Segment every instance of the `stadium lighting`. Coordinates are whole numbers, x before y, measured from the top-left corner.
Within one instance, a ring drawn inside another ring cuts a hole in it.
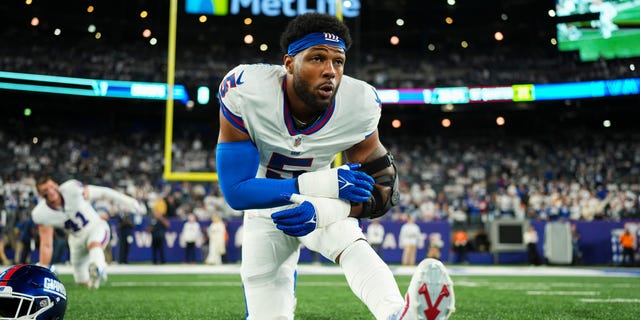
[[[442,127],[447,128],[449,128],[452,124],[451,120],[447,118],[443,118],[445,119],[442,119],[441,123]]]
[[[144,10],[140,12],[140,17],[144,19],[148,16],[148,12]]]
[[[390,41],[390,44],[394,45],[394,46],[399,44],[400,40],[399,37],[394,35],[394,36],[391,37],[389,41]]]
[[[202,86],[197,89],[197,100],[199,104],[203,105],[209,103],[210,99],[210,89],[206,86]]]
[[[61,33],[61,29],[57,28],[54,30],[54,35],[59,36]]]
[[[95,8],[91,5],[87,7],[87,12],[89,13],[93,13]]]
[[[208,20],[207,19],[206,15],[200,15],[198,19],[200,23],[204,23]]]
[[[402,123],[401,124],[401,120],[397,119],[393,119],[395,120],[392,120],[391,124],[393,128],[397,129],[401,127]]]
[[[396,20],[396,25],[401,26],[403,26],[405,23],[403,19],[400,18]]]
[[[494,37],[496,41],[500,41],[504,40],[504,34],[503,36],[502,32],[498,31],[496,33],[495,31]]]
[[[607,128],[611,127],[611,121],[609,120],[605,120],[603,121],[603,125],[606,129]]]
[[[506,122],[504,117],[500,116],[496,118],[496,123],[498,126],[502,126],[505,125]]]
[[[30,24],[32,25],[30,26],[34,26],[34,27],[39,25],[39,18],[37,17],[33,17],[31,20]]]
[[[248,35],[245,35],[243,40],[245,44],[249,45],[253,43],[254,41],[254,39],[252,35],[250,34],[246,34]]]

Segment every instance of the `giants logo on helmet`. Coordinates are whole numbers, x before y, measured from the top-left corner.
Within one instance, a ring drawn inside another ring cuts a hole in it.
[[[46,291],[53,293],[58,293],[62,295],[66,298],[66,290],[63,284],[55,279],[45,277],[43,286]]]

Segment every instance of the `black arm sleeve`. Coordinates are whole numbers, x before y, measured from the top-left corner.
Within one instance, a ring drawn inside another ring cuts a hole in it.
[[[393,167],[393,174],[386,174],[374,178],[375,183],[372,195],[367,202],[363,203],[363,208],[359,218],[368,218],[373,219],[383,216],[390,209],[398,203],[400,198],[398,184],[398,174],[397,169],[394,163],[394,159],[392,155],[388,153],[386,155],[368,163],[362,165],[360,170],[370,175],[372,175],[389,167]]]

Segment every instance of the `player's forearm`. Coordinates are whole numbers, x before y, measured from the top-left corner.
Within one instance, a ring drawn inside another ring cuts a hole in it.
[[[87,187],[89,191],[89,196],[91,199],[106,198],[110,199],[130,208],[134,210],[136,205],[138,201],[133,198],[110,188],[92,185],[88,185]]]
[[[281,196],[284,193],[297,193],[297,188],[294,179],[281,179],[255,178],[259,164],[259,155],[257,149],[249,140],[245,141],[218,143],[217,148],[216,159],[219,183],[225,199],[230,206],[237,210],[268,208],[291,204]]]
[[[39,248],[39,264],[43,266],[48,266],[50,265],[52,261],[52,257],[53,249],[51,244],[41,244]]]

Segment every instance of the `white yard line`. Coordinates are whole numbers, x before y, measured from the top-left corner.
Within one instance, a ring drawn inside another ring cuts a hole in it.
[[[578,267],[538,266],[539,267],[519,266],[467,266],[447,265],[450,274],[454,276],[585,276],[640,277],[640,271],[636,269],[618,269],[614,268],[606,269]],[[185,264],[166,264],[162,265],[140,264],[134,264],[122,265],[115,264],[107,266],[107,274],[239,274],[240,264],[228,264],[217,266],[198,264],[193,265]],[[341,275],[342,271],[339,266],[327,264],[320,265],[300,264],[298,268],[298,274],[333,275]],[[412,275],[415,267],[397,266],[393,265],[389,267],[395,275]],[[56,265],[56,273],[61,274],[72,274],[72,269],[70,265]]]

